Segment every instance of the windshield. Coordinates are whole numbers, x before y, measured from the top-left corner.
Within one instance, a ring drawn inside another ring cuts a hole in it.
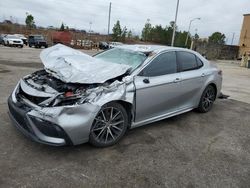
[[[148,57],[144,54],[140,52],[137,52],[129,50],[118,48],[113,48],[113,49],[105,51],[105,52],[98,54],[95,57],[99,59],[113,63],[119,64],[123,64],[128,65],[132,67],[132,71],[135,69],[144,62],[147,58]]]
[[[44,39],[43,36],[34,36],[35,39],[42,40]]]
[[[14,35],[7,35],[7,38],[14,39],[20,39],[20,38]]]

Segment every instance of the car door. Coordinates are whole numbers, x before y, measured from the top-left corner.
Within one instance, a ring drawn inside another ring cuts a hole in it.
[[[136,90],[136,96],[135,100],[136,104],[136,109],[135,122],[138,122],[166,114],[167,113],[176,110],[180,106],[179,99],[179,92],[178,92],[181,88],[180,83],[181,79],[181,75],[177,71],[176,53],[174,51],[170,52],[165,52],[159,55],[152,60],[135,78],[134,82]]]
[[[190,52],[182,51],[178,51],[177,54],[177,61],[179,65],[182,79],[181,84],[182,89],[181,91],[182,95],[180,98],[180,102],[182,103],[181,108],[189,108],[196,107],[198,104],[200,99],[201,93],[201,88],[203,88],[204,82],[205,81],[204,77],[205,75],[202,69],[203,64],[201,60],[194,54]]]

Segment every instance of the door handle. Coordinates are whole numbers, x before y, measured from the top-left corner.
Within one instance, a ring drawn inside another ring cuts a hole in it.
[[[180,78],[176,78],[174,81],[174,83],[180,82]]]
[[[202,73],[201,77],[205,77],[205,73]]]
[[[149,84],[150,83],[149,79],[145,78],[144,80],[143,78],[143,82],[146,84]]]

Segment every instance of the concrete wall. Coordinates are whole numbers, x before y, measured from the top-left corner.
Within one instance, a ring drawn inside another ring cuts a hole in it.
[[[250,54],[250,14],[245,14],[244,16],[241,32],[239,43],[240,48],[239,53],[240,58],[245,52],[249,52]]]
[[[239,50],[239,46],[223,45],[210,44],[205,42],[196,42],[193,49],[201,54],[205,56],[209,59],[227,59],[225,60],[237,59]]]

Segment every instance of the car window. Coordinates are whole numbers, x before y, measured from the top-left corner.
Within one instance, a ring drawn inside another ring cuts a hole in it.
[[[200,60],[201,59],[197,57],[197,63],[199,68],[203,66],[203,62]]]
[[[14,35],[7,35],[7,38],[12,39],[20,39],[20,38]]]
[[[131,71],[135,69],[144,62],[147,58],[147,56],[143,53],[125,49],[119,48],[114,48],[109,50],[108,50],[96,55],[95,58],[96,58],[109,62],[119,64],[123,64],[128,65],[132,67],[132,69]]]
[[[177,71],[176,54],[175,52],[168,52],[163,54],[162,54],[158,56],[145,68],[144,67],[143,73],[142,71],[143,76],[147,76],[151,77],[154,76],[158,76],[170,74],[178,72]]]
[[[44,39],[43,36],[38,35],[33,37],[38,40],[43,40]]]
[[[177,52],[178,63],[179,61],[181,68],[182,72],[183,71],[193,70],[198,68],[197,62],[196,60],[196,56],[194,54],[187,52]]]

